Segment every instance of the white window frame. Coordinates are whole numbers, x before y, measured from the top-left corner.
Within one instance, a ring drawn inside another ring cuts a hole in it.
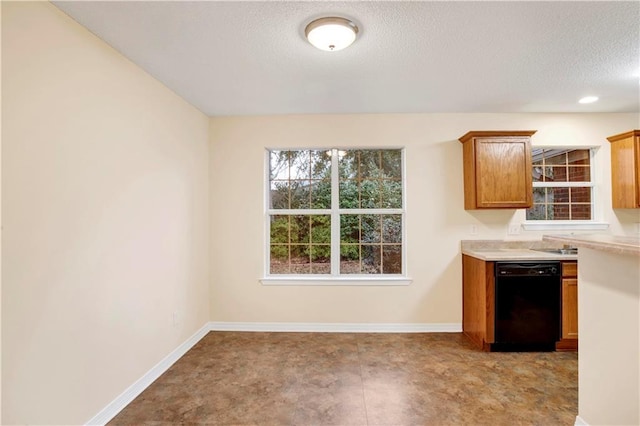
[[[264,222],[264,265],[263,276],[259,281],[264,285],[344,285],[367,286],[408,285],[413,281],[407,275],[406,230],[406,160],[404,147],[347,147],[315,148],[311,147],[297,148],[288,148],[269,148],[265,149]],[[402,274],[340,274],[340,216],[346,214],[401,214],[402,234],[402,258],[401,262]],[[339,151],[357,151],[359,150],[400,150],[402,163],[401,172],[402,194],[402,208],[394,209],[345,209],[339,207]],[[270,216],[279,215],[331,215],[331,274],[270,274]],[[331,209],[270,209],[270,152],[275,150],[286,151],[309,150],[331,150]]]
[[[533,182],[533,188],[565,187],[569,188],[574,187],[591,187],[591,220],[526,220],[526,210],[524,210],[525,214],[525,219],[522,223],[523,229],[528,230],[539,231],[550,230],[554,231],[593,230],[603,230],[608,228],[610,225],[602,220],[602,210],[599,202],[600,196],[597,183],[598,177],[596,171],[598,170],[594,165],[598,162],[596,154],[599,148],[598,146],[535,146],[531,149],[564,150],[589,150],[590,156],[590,182],[561,182],[557,183],[543,182]]]

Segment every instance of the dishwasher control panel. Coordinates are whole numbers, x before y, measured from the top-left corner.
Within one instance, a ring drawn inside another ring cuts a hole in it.
[[[530,263],[514,263],[500,262],[496,264],[496,276],[559,276],[561,273],[560,262]]]

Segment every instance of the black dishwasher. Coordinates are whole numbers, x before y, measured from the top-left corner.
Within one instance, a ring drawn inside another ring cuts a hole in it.
[[[496,262],[495,267],[495,343],[491,345],[491,351],[555,351],[555,343],[559,340],[561,331],[561,271],[560,262]]]

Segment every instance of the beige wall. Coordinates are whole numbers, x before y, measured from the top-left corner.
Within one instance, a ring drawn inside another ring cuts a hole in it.
[[[612,233],[633,233],[638,212],[611,211],[608,173],[609,149],[605,137],[639,126],[637,114],[462,114],[295,116],[208,119],[48,3],[2,3],[2,323],[2,423],[80,424],[88,420],[207,321],[232,321],[460,323],[461,309],[459,239],[505,238],[508,224],[523,219],[523,211],[466,212],[462,207],[462,149],[457,137],[472,129],[537,129],[533,144],[600,145],[597,180],[604,220],[610,221]],[[408,272],[414,281],[409,287],[269,287],[260,285],[264,261],[263,179],[265,147],[405,146],[407,154],[407,234]],[[523,232],[514,238],[539,238],[541,233]],[[469,235],[470,224],[478,224],[479,235]],[[179,325],[172,325],[174,311],[179,314]]]
[[[2,228],[0,225],[0,377],[1,379],[2,365],[2,326],[1,318],[2,292],[2,244],[1,240]],[[1,160],[1,142],[2,138],[0,136],[0,224],[2,224],[1,205],[2,205],[1,186],[2,181],[1,177],[2,173]],[[0,2],[0,47],[2,44],[2,2]],[[2,417],[2,382],[0,379],[0,424]],[[0,99],[2,99],[2,86],[1,82],[2,66],[2,56],[0,53]],[[1,135],[2,123],[1,112],[2,108],[0,104],[0,133]]]
[[[2,18],[2,217],[3,221],[2,320],[2,344],[3,424],[83,424],[208,321],[208,118],[47,2],[3,3]],[[173,311],[179,313],[179,325],[172,325]]]
[[[522,232],[517,236],[507,236],[508,223],[524,220],[524,211],[464,211],[463,204],[462,145],[456,140],[469,130],[496,129],[533,129],[538,131],[533,138],[534,145],[592,145],[601,146],[596,158],[599,165],[596,176],[603,219],[611,223],[611,233],[634,233],[634,223],[640,219],[637,212],[613,212],[610,207],[609,147],[606,137],[638,126],[638,114],[417,114],[413,115],[342,115],[212,118],[210,127],[211,229],[211,321],[369,323],[461,323],[461,264],[459,245],[460,239],[539,239],[542,232]],[[263,202],[265,147],[345,147],[406,146],[407,198],[407,269],[414,282],[408,286],[379,287],[331,286],[264,286],[258,282],[263,273],[265,232]],[[479,235],[469,235],[470,224],[478,224]]]
[[[640,258],[636,255],[623,255],[581,248],[579,256],[579,340],[579,416],[589,425],[640,425]]]

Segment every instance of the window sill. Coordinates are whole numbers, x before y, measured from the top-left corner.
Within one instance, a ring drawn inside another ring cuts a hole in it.
[[[586,222],[568,221],[528,221],[522,223],[523,229],[529,231],[540,231],[551,230],[555,231],[560,230],[607,230],[610,224],[606,222],[584,221]]]
[[[356,277],[306,277],[297,276],[293,277],[266,277],[259,279],[263,285],[276,286],[408,286],[413,280],[407,277],[364,277],[360,276]]]

